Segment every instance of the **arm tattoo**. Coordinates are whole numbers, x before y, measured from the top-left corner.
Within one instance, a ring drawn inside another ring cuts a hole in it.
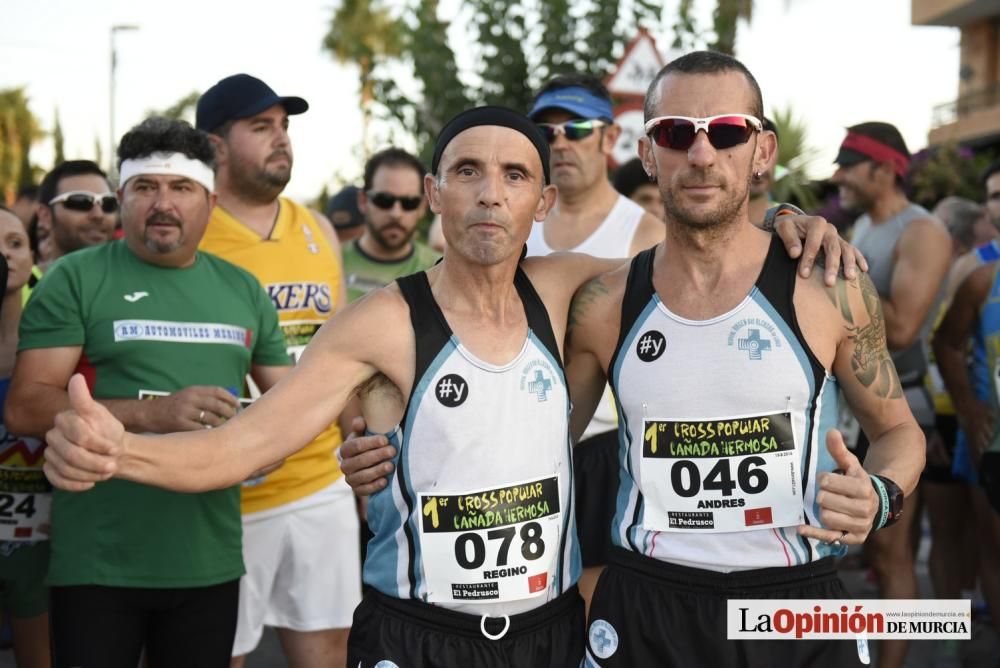
[[[825,290],[828,297],[834,306],[838,307],[846,323],[853,326],[853,316],[850,309],[847,292],[847,281],[842,278],[836,282],[835,287],[826,287]]]
[[[597,276],[589,281],[579,288],[574,296],[570,309],[567,331],[567,336],[578,325],[581,319],[597,299],[604,295],[608,294],[608,289],[604,284],[601,276]]]
[[[850,281],[851,286],[859,290],[868,318],[868,324],[859,327],[855,323],[848,300],[847,282],[839,279],[835,288],[827,288],[826,292],[832,303],[839,308],[844,319],[844,326],[848,333],[848,339],[854,344],[851,365],[857,379],[863,386],[870,388],[879,398],[899,398],[903,396],[902,388],[893,362],[886,347],[885,323],[880,298],[874,285],[867,274],[862,274],[860,279],[854,279]]]

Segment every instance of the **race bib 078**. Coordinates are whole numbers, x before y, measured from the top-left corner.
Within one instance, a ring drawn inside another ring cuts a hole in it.
[[[640,477],[645,498],[643,527],[648,530],[682,532],[735,532],[801,524],[804,520],[798,456],[790,414],[785,411],[770,414],[695,420],[644,420]]]
[[[443,494],[420,494],[422,567],[426,579],[429,602],[478,602],[491,603],[518,600],[541,595],[547,591],[553,564],[559,552],[561,525],[561,513],[558,477],[549,477],[486,490]]]

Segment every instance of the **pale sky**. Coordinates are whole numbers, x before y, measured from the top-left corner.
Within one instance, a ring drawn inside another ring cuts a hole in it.
[[[31,108],[50,130],[57,106],[61,115],[67,158],[93,158],[95,137],[100,140],[106,161],[109,143],[109,30],[113,24],[139,24],[140,30],[117,35],[116,135],[142,120],[147,110],[165,108],[193,90],[202,91],[224,76],[245,71],[266,80],[280,95],[299,95],[310,101],[310,111],[291,120],[296,165],[286,194],[303,200],[317,196],[324,183],[332,186],[361,175],[361,121],[356,70],[334,62],[320,47],[337,0],[287,0],[281,3],[227,0],[171,0],[167,3],[112,0],[3,0],[4,20],[0,24],[0,88],[26,85]],[[757,0],[753,24],[740,26],[736,55],[754,72],[763,90],[766,111],[791,105],[808,123],[810,144],[821,151],[811,170],[814,176],[825,176],[847,125],[870,120],[890,121],[899,127],[913,152],[924,146],[934,106],[957,97],[959,30],[910,26],[910,0]],[[51,141],[35,146],[31,160],[45,169],[52,165]],[[668,47],[673,35],[657,34],[661,51]],[[443,10],[454,12],[460,0],[442,2]],[[666,13],[672,18],[677,1],[665,1]],[[706,12],[712,0],[700,0]]]

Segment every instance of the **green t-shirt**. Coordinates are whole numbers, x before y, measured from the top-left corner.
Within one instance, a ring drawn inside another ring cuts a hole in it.
[[[440,258],[440,254],[421,242],[413,242],[413,250],[409,255],[399,260],[385,261],[376,259],[365,253],[360,247],[357,240],[353,240],[343,248],[343,264],[349,302],[354,301],[372,290],[385,286],[398,278],[422,271],[430,267]]]
[[[252,274],[212,255],[199,252],[194,265],[181,269],[159,267],[140,261],[122,240],[74,252],[54,263],[33,291],[20,321],[19,350],[72,346],[83,346],[78,367],[95,397],[136,399],[144,396],[175,392],[192,385],[213,385],[239,392],[252,363],[273,366],[290,364],[273,304]],[[122,480],[109,480],[84,493],[55,492],[53,499],[49,583],[53,585],[92,585],[172,588],[206,586],[236,579],[243,573],[239,486],[198,494],[181,494]]]

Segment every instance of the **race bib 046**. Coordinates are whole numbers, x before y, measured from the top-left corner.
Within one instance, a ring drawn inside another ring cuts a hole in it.
[[[560,544],[561,515],[558,477],[549,477],[481,491],[441,494],[420,494],[422,563],[430,602],[451,603],[456,601],[493,603],[524,599],[544,594],[550,585],[551,575]]]
[[[647,419],[644,424],[640,473],[645,501],[643,527],[648,530],[682,532],[734,532],[802,524],[804,518],[799,473],[799,459],[789,412],[697,420],[667,420]]]

